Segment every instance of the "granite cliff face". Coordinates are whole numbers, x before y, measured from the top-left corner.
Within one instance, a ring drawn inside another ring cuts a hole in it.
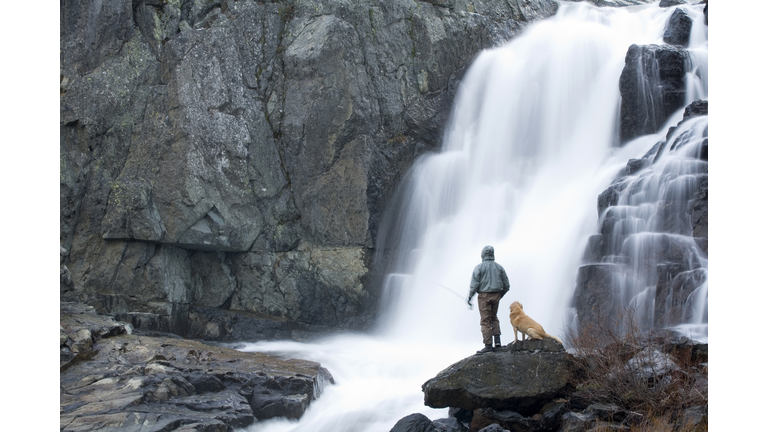
[[[378,295],[370,264],[380,214],[398,181],[419,154],[436,149],[459,81],[477,52],[516,35],[528,23],[556,13],[555,0],[464,1],[460,0],[400,1],[349,1],[116,0],[62,1],[60,13],[61,83],[60,140],[60,240],[62,249],[61,299],[79,299],[140,329],[170,331],[191,337],[216,340],[305,337],[307,332],[365,328],[372,320]]]

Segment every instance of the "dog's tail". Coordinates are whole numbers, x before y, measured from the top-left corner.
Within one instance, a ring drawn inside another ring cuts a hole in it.
[[[555,339],[556,341],[562,345],[564,345],[563,343],[558,337],[548,334],[545,333],[545,336],[548,337]]]

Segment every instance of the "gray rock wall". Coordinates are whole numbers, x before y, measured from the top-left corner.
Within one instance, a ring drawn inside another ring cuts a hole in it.
[[[478,51],[513,37],[530,22],[555,14],[555,0],[311,1],[119,0],[63,1],[60,10],[61,85],[60,144],[60,243],[65,250],[62,267],[72,282],[62,285],[62,297],[78,297],[105,313],[117,314],[141,328],[187,334],[206,339],[228,340],[234,337],[302,337],[306,332],[364,328],[372,320],[378,295],[370,265],[379,219],[391,192],[417,155],[437,149],[458,82]]]

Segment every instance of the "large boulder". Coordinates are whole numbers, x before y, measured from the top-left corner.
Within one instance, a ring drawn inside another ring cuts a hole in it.
[[[461,76],[478,52],[515,36],[532,22],[555,14],[556,0],[512,1],[385,1],[251,2],[111,0],[65,1],[61,4],[60,195],[60,243],[69,253],[62,262],[62,292],[89,303],[101,312],[118,314],[145,328],[186,334],[199,330],[203,308],[223,311],[202,335],[223,341],[247,333],[242,316],[272,321],[260,334],[289,334],[299,327],[322,329],[363,329],[372,322],[379,292],[370,266],[381,214],[397,183],[418,156],[438,147]]]
[[[621,74],[619,85],[621,96],[620,121],[620,138],[623,143],[639,136],[657,132],[665,123],[671,114],[685,106],[685,76],[690,64],[689,55],[685,49],[673,46],[647,45],[642,46],[633,44],[629,48],[625,60],[625,66]]]
[[[68,303],[61,311],[62,353],[68,347],[76,356],[62,364],[60,376],[60,425],[62,431],[91,431],[102,430],[133,431],[139,423],[143,431],[163,431],[186,427],[192,430],[228,430],[245,427],[257,420],[263,420],[275,417],[300,418],[311,402],[322,392],[323,386],[334,381],[329,373],[317,363],[303,360],[281,360],[259,353],[245,353],[222,347],[216,347],[176,337],[151,337],[132,334],[131,326],[98,314],[91,308]]]
[[[677,8],[670,17],[665,26],[663,37],[664,42],[672,45],[676,45],[686,47],[688,46],[693,21],[683,9]]]
[[[528,340],[509,345],[507,350],[468,357],[450,366],[422,385],[424,395],[425,405],[435,408],[456,407],[468,410],[474,410],[480,408],[492,408],[500,411],[509,410],[528,416],[533,415],[553,399],[562,394],[566,387],[570,378],[569,357],[562,345],[549,338],[541,340]]]

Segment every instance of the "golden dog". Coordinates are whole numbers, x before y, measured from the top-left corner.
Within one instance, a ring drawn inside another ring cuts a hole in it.
[[[522,334],[522,340],[525,340],[526,334],[530,338],[539,340],[548,337],[552,338],[562,345],[562,341],[558,338],[545,332],[542,326],[524,313],[522,304],[516,300],[510,306],[510,319],[515,335],[515,342],[517,342],[517,333],[519,330]]]

